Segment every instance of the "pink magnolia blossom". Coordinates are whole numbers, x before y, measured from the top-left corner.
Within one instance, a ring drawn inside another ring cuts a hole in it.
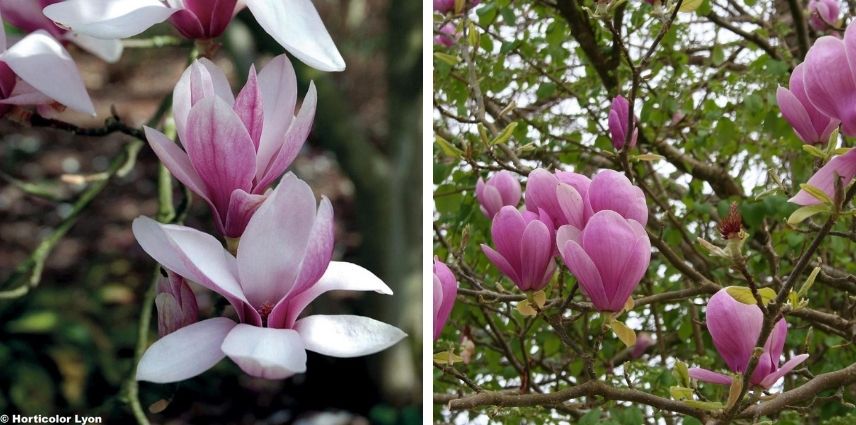
[[[542,209],[538,214],[527,211],[522,213],[512,206],[504,206],[493,218],[491,229],[492,239],[496,250],[484,244],[481,245],[482,251],[497,268],[523,291],[536,291],[544,288],[554,274],[556,266],[553,256],[553,246],[554,236],[553,225],[548,215]]]
[[[282,175],[297,155],[309,134],[314,116],[316,104],[316,90],[312,82],[299,112],[295,115],[297,92],[295,72],[285,55],[280,55],[270,61],[258,75],[252,66],[246,85],[235,98],[223,72],[207,59],[199,59],[186,70],[175,88],[173,96],[173,109],[177,132],[184,150],[155,129],[145,128],[147,139],[158,157],[177,179],[207,202],[213,211],[218,230],[229,238],[239,237],[253,212],[264,199],[266,189]]]
[[[611,135],[613,147],[617,150],[621,150],[624,146],[627,139],[627,133],[631,128],[633,132],[629,140],[629,147],[633,148],[636,144],[638,135],[638,128],[630,122],[629,113],[629,103],[627,99],[619,95],[613,99],[608,119],[608,125]]]
[[[158,315],[158,331],[160,338],[179,329],[197,322],[198,314],[198,305],[194,294],[185,279],[174,272],[168,271],[168,276],[159,280],[155,302]]]
[[[457,31],[455,24],[451,23],[447,23],[439,29],[440,34],[439,34],[434,37],[434,43],[437,44],[442,45],[446,47],[450,47],[454,45],[459,37]]]
[[[311,0],[247,0],[240,2],[233,0],[68,0],[44,8],[45,15],[54,21],[75,32],[102,39],[125,38],[139,34],[156,24],[169,19],[183,36],[205,39],[220,36],[236,12],[246,5],[261,27],[289,52],[311,67],[324,71],[341,71],[345,69],[345,62],[332,40]]]
[[[808,184],[817,188],[824,192],[830,199],[834,199],[835,183],[836,175],[840,178],[842,186],[847,186],[853,179],[856,174],[856,149],[850,149],[847,153],[835,157],[822,167],[808,180]],[[804,190],[800,190],[795,196],[789,199],[789,202],[803,206],[818,204],[822,202]]]
[[[433,10],[443,14],[455,11],[455,0],[433,0]],[[470,8],[474,7],[480,3],[480,0],[465,0],[465,8]]]
[[[817,110],[808,99],[803,82],[804,78],[805,64],[799,64],[794,69],[789,82],[789,88],[777,87],[777,102],[783,115],[803,142],[810,144],[823,144],[827,143],[831,134],[840,124],[839,120],[831,118]]]
[[[649,348],[655,344],[655,341],[652,337],[650,333],[646,332],[641,332],[637,335],[636,342],[631,350],[630,354],[631,358],[636,359],[640,358],[647,350]]]
[[[26,106],[37,106],[41,113],[50,114],[53,105],[57,103],[84,113],[95,115],[95,110],[81,77],[73,60],[67,51],[45,31],[39,30],[28,35],[7,49],[6,35],[0,18],[0,115],[5,114],[13,105]]]
[[[606,169],[598,172],[594,177],[587,193],[586,200],[593,214],[604,210],[611,210],[616,212],[627,219],[632,219],[643,225],[647,225],[648,213],[647,202],[643,191],[638,187],[633,185],[624,173]]]
[[[651,255],[651,246],[647,233],[640,223],[632,219],[626,219],[613,210],[602,210],[594,214],[582,230],[570,225],[561,226],[556,236],[557,247],[564,262],[577,279],[582,290],[599,311],[617,312],[621,310],[647,270]]]
[[[482,213],[491,220],[503,206],[512,206],[516,207],[520,200],[521,196],[521,189],[519,181],[508,171],[502,170],[487,180],[486,184],[481,178],[478,179],[475,191]]]
[[[72,43],[108,62],[117,62],[121,55],[123,50],[122,42],[115,39],[104,40],[68,31],[58,26],[44,15],[42,11],[45,7],[64,0],[1,0],[0,5],[0,11],[8,22],[24,32],[29,33],[42,30],[48,33],[63,44]]]
[[[549,221],[557,228],[562,225],[570,224],[578,228],[582,228],[587,218],[587,205],[585,199],[576,188],[577,184],[581,187],[585,186],[584,180],[577,180],[575,185],[565,183],[555,174],[543,169],[535,169],[529,174],[525,192],[525,205],[527,210],[532,213],[538,213],[542,211],[549,217]],[[572,179],[568,174],[564,174],[562,178],[566,180]]]
[[[729,295],[726,289],[721,289],[708,301],[706,322],[715,347],[731,371],[737,373],[745,373],[762,328],[763,314],[757,305],[741,303]],[[785,319],[780,319],[775,325],[763,348],[763,352],[750,379],[750,383],[768,389],[782,377],[808,358],[808,354],[797,355],[779,367],[780,358],[783,352],[788,327]],[[688,373],[695,379],[718,384],[730,385],[732,377],[702,368],[691,368]]]
[[[448,267],[442,262],[435,257],[433,271],[433,309],[434,317],[433,324],[434,328],[433,333],[433,337],[435,341],[439,338],[443,328],[448,320],[455,302],[457,291],[457,281],[454,275]]]
[[[840,9],[839,0],[810,0],[808,4],[809,15],[809,23],[816,31],[824,31],[828,29],[833,28],[837,25]]]
[[[843,40],[832,36],[825,36],[817,39],[807,54],[804,63],[803,80],[806,96],[811,103],[820,113],[842,122],[842,132],[849,137],[856,137],[856,77],[856,25],[851,24],[847,27]]]
[[[306,350],[336,357],[353,357],[367,355],[386,349],[407,335],[393,326],[366,317],[347,315],[312,315],[297,319],[310,302],[322,294],[334,290],[372,291],[384,294],[393,294],[387,285],[366,269],[351,263],[331,261],[333,246],[333,213],[330,201],[323,197],[319,208],[309,186],[289,173],[253,216],[237,250],[237,257],[233,256],[212,236],[187,227],[161,224],[146,217],[136,218],[132,231],[143,249],[166,268],[183,277],[224,296],[235,309],[239,323],[225,317],[208,319],[182,328],[161,338],[148,348],[137,367],[136,379],[160,383],[181,381],[202,373],[227,356],[250,375],[270,379],[283,379],[306,370]]]

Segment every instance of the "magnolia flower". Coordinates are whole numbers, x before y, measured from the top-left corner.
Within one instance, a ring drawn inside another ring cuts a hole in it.
[[[455,277],[449,268],[437,258],[435,258],[433,272],[433,309],[434,317],[433,324],[434,326],[433,337],[435,341],[439,338],[443,328],[448,320],[456,298],[457,292],[457,282]]]
[[[835,199],[835,182],[836,176],[841,180],[842,187],[846,187],[856,175],[856,149],[850,149],[847,153],[835,157],[822,167],[808,180],[808,184],[821,190],[831,199]],[[822,202],[804,190],[800,190],[795,196],[789,199],[789,202],[804,206],[818,204]]]
[[[585,224],[587,209],[585,200],[575,186],[561,182],[556,175],[543,169],[535,169],[529,174],[525,192],[525,205],[527,210],[532,213],[538,213],[542,211],[549,217],[549,221],[557,227],[563,225],[570,224],[581,229]]]
[[[218,231],[231,238],[240,237],[253,212],[264,199],[265,190],[282,174],[295,158],[308,136],[314,116],[316,103],[316,90],[312,82],[299,112],[294,116],[297,92],[295,72],[285,55],[280,55],[270,61],[259,74],[251,67],[247,83],[238,95],[234,98],[224,73],[206,58],[195,62],[185,71],[174,90],[173,107],[177,133],[184,147],[184,151],[159,131],[145,127],[146,136],[155,153],[176,178],[207,202],[213,211]]]
[[[169,19],[182,35],[191,38],[207,39],[217,37],[223,32],[235,13],[246,5],[254,16],[261,27],[288,51],[311,67],[324,71],[341,71],[345,69],[345,63],[332,40],[311,0],[246,0],[239,3],[234,0],[68,0],[47,7],[43,10],[46,16],[71,31],[102,39],[127,38],[141,33],[156,24]]]
[[[712,296],[708,303],[706,323],[715,347],[732,372],[743,374],[746,371],[756,343],[760,335],[763,322],[763,314],[756,304],[745,304],[733,299],[725,287]],[[779,367],[779,360],[782,354],[787,334],[787,322],[781,318],[775,325],[763,348],[763,352],[750,379],[750,383],[768,389],[778,380],[808,358],[808,354],[797,355]],[[717,384],[730,385],[732,377],[701,368],[690,368],[689,373],[692,378]]]
[[[39,30],[44,30],[57,40],[64,44],[73,43],[104,60],[112,63],[118,61],[123,51],[122,43],[115,39],[104,40],[68,31],[59,27],[44,15],[42,11],[45,7],[64,0],[1,0],[0,5],[0,11],[8,22],[12,25],[27,33]]]
[[[648,210],[644,192],[638,187],[633,185],[624,173],[606,169],[599,172],[594,176],[586,196],[586,200],[591,209],[592,213],[605,210],[611,210],[616,212],[627,219],[632,219],[643,225],[647,224]]]
[[[455,11],[455,0],[433,0],[433,10],[443,14]],[[469,8],[474,7],[480,3],[480,0],[464,0],[465,4],[465,8]]]
[[[611,135],[613,147],[617,150],[621,150],[624,146],[627,140],[627,131],[634,130],[629,140],[629,147],[635,147],[638,135],[638,129],[630,122],[629,111],[629,103],[627,99],[619,95],[613,99],[608,119],[608,125]]]
[[[626,219],[615,211],[605,210],[595,213],[582,230],[570,225],[561,226],[556,237],[557,246],[562,259],[569,269],[576,277],[582,290],[599,311],[617,312],[622,310],[627,300],[644,275],[650,262],[651,246],[647,233],[640,223],[632,219]]]
[[[851,24],[847,27],[843,40],[832,36],[825,36],[817,39],[807,54],[804,62],[803,83],[808,100],[821,113],[842,122],[842,132],[847,136],[852,137],[856,136],[856,72],[856,26]]]
[[[6,35],[2,25],[2,17],[0,17],[0,117],[15,105],[33,105],[38,107],[40,114],[50,114],[56,103],[84,113],[95,115],[95,110],[73,60],[67,51],[45,31],[39,30],[28,35],[7,49]]]
[[[459,37],[457,31],[455,24],[447,23],[439,29],[439,34],[434,37],[434,43],[437,44],[442,45],[446,47],[450,47],[454,45]]]
[[[823,31],[835,27],[837,23],[840,10],[839,1],[837,0],[810,0],[808,4],[808,9],[810,14],[809,23],[816,31]]]
[[[549,217],[543,210],[538,214],[527,211],[522,213],[512,206],[504,206],[493,218],[491,229],[492,239],[496,250],[482,243],[481,247],[483,252],[494,265],[523,291],[537,291],[544,288],[554,273],[556,266],[553,256],[552,242],[554,238],[553,225]]]
[[[168,270],[168,276],[159,280],[155,302],[158,315],[158,332],[160,337],[174,332],[183,327],[196,323],[198,315],[198,305],[194,294],[184,278]]]
[[[646,332],[640,332],[637,336],[636,341],[633,347],[630,352],[631,358],[636,359],[640,358],[644,354],[647,349],[655,344],[655,341],[652,337],[650,333]]]
[[[805,69],[804,64],[799,64],[794,69],[789,82],[789,90],[779,86],[777,90],[777,102],[784,117],[793,128],[802,141],[809,144],[823,144],[827,143],[832,133],[840,124],[838,120],[828,117],[816,109],[808,99],[803,82]]]
[[[225,317],[211,318],[182,328],[161,338],[148,348],[137,367],[136,379],[160,383],[180,381],[201,374],[227,356],[249,375],[270,379],[282,379],[306,371],[306,350],[336,357],[353,357],[371,354],[387,348],[401,340],[406,335],[395,327],[366,317],[346,315],[312,315],[297,319],[307,305],[323,293],[334,290],[372,291],[392,295],[390,288],[368,270],[351,263],[331,261],[333,245],[333,213],[330,201],[323,197],[318,208],[310,186],[289,173],[252,217],[237,250],[237,257],[233,256],[212,236],[187,227],[161,224],[146,217],[136,218],[132,231],[143,249],[166,268],[183,277],[224,296],[235,309],[239,323]]]
[[[510,172],[503,170],[488,179],[487,184],[480,178],[478,179],[475,191],[482,213],[491,220],[503,206],[517,206],[521,196],[521,190],[520,183]]]

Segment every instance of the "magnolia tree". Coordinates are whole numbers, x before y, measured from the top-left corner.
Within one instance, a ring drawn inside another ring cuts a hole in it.
[[[457,423],[610,423],[614,424],[853,423],[856,375],[856,268],[853,229],[856,151],[849,148],[856,133],[856,26],[849,24],[849,3],[836,1],[523,1],[495,0],[484,2],[434,2],[434,360],[434,421]]]
[[[120,395],[138,423],[149,423],[138,396],[138,380],[164,384],[194,379],[227,357],[250,377],[281,381],[307,372],[307,351],[340,358],[361,357],[388,349],[407,336],[395,326],[365,316],[310,314],[311,304],[331,291],[364,291],[393,296],[390,286],[366,268],[354,263],[334,260],[334,212],[331,200],[289,171],[313,129],[320,100],[338,101],[310,81],[305,92],[298,90],[298,77],[286,51],[314,70],[308,72],[317,77],[328,71],[344,71],[347,66],[311,0],[183,0],[170,1],[148,0],[0,1],[0,116],[24,126],[47,127],[84,136],[102,136],[120,131],[133,138],[99,178],[85,189],[66,218],[4,284],[0,299],[17,299],[37,289],[46,257],[113,176],[127,176],[141,150],[152,151],[160,163],[157,191],[158,213],[153,217],[139,216],[124,227],[152,259],[153,279],[138,309],[139,333],[129,375]],[[96,117],[97,112],[74,61],[66,48],[74,44],[110,62],[120,61],[124,47],[185,47],[188,66],[146,125],[138,127],[125,123],[114,109],[103,127],[87,128],[58,115],[67,108]],[[245,7],[262,30],[276,43],[278,54],[257,69],[251,62],[243,87],[232,87],[225,71],[216,62],[221,45],[218,39]],[[194,198],[211,211],[197,227],[183,226]],[[127,40],[167,20],[178,35]],[[148,339],[153,308],[159,336],[153,343]],[[223,301],[201,307],[197,294]],[[6,23],[17,29],[7,38],[3,29]],[[403,158],[399,166],[411,168],[411,158]],[[174,201],[174,185],[183,189]],[[384,273],[402,281],[401,274]]]

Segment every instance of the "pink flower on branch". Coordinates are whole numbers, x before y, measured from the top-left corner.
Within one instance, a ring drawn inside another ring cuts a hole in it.
[[[437,44],[442,45],[446,47],[450,47],[454,45],[460,36],[454,23],[447,23],[438,30],[440,34],[436,35],[434,38],[434,43]]]
[[[623,149],[627,140],[627,132],[632,131],[632,133],[629,137],[629,143],[628,147],[631,148],[635,146],[638,138],[638,128],[631,122],[629,114],[629,101],[624,97],[619,95],[613,99],[610,112],[608,118],[608,126],[610,131],[613,147],[617,150]]]
[[[155,304],[158,315],[158,331],[160,338],[183,327],[196,323],[198,316],[198,305],[194,294],[184,278],[168,270],[168,276],[158,281],[157,295],[155,299]]]
[[[723,288],[711,297],[708,303],[706,322],[715,347],[732,372],[742,374],[746,371],[762,329],[763,321],[763,313],[757,305],[742,303],[736,300]],[[796,356],[780,366],[779,361],[784,349],[788,326],[784,319],[780,319],[775,325],[763,348],[763,352],[750,378],[750,383],[768,389],[784,376],[808,358],[808,353]],[[690,368],[689,373],[692,378],[711,383],[729,385],[733,379],[729,376],[701,368]]]
[[[644,276],[650,262],[651,252],[650,240],[643,226],[635,220],[622,217],[619,213],[611,210],[602,210],[594,214],[582,230],[572,225],[561,226],[556,236],[556,240],[559,252],[568,269],[576,276],[581,289],[599,311],[617,312],[622,310],[628,298]]]
[[[485,182],[483,179],[479,178],[477,182],[475,191],[482,213],[491,220],[503,206],[517,206],[521,197],[521,189],[520,184],[513,174],[508,171],[503,170],[494,175]]]
[[[791,75],[788,88],[778,87],[776,96],[778,104],[783,116],[793,128],[802,141],[808,144],[827,144],[832,133],[840,124],[839,120],[831,118],[818,110],[810,101],[805,90],[804,81],[805,64],[799,64],[794,69]]]
[[[840,11],[839,0],[810,0],[808,4],[809,18],[809,23],[816,31],[824,31],[828,29],[836,27]]]
[[[433,325],[433,339],[436,341],[439,337],[443,328],[448,320],[455,302],[457,291],[457,281],[454,275],[448,267],[442,262],[435,257],[433,269],[433,312],[434,316]]]
[[[850,149],[847,153],[833,157],[829,162],[822,167],[808,180],[807,184],[819,189],[823,192],[831,199],[835,199],[835,183],[836,177],[840,180],[842,187],[846,187],[853,179],[856,174],[856,149]],[[804,190],[800,190],[795,196],[789,199],[789,202],[803,206],[820,204],[822,201],[816,198],[808,192]]]
[[[522,213],[512,206],[504,206],[492,219],[491,234],[495,249],[483,244],[481,246],[483,252],[494,265],[523,291],[537,291],[545,287],[554,273],[556,266],[553,256],[554,250],[553,246],[554,234],[553,225],[548,215],[542,209],[539,214],[526,211]]]
[[[45,31],[39,30],[28,35],[7,49],[6,35],[0,18],[0,115],[4,114],[14,105],[39,107],[39,112],[49,115],[57,104],[88,114],[95,115],[95,110],[81,77],[73,60],[67,51]]]
[[[298,318],[306,307],[320,295],[333,290],[371,291],[383,294],[393,294],[389,287],[368,270],[351,263],[331,261],[333,246],[333,214],[330,202],[324,197],[317,208],[314,194],[306,183],[288,174],[253,216],[234,257],[212,236],[187,227],[161,224],[146,217],[137,218],[133,224],[134,235],[144,250],[167,269],[224,296],[235,309],[239,322],[223,317],[209,319],[184,327],[158,340],[144,353],[137,368],[136,379],[160,383],[181,381],[202,373],[227,356],[250,375],[270,379],[283,379],[306,370],[306,350],[336,357],[353,357],[367,355],[386,349],[406,336],[400,329],[366,317],[347,315],[314,315]]]
[[[251,215],[264,199],[267,188],[282,175],[298,154],[311,129],[317,99],[314,84],[310,83],[307,95],[295,117],[297,89],[295,72],[285,55],[280,55],[270,61],[259,74],[251,67],[247,83],[238,95],[234,97],[224,73],[206,58],[195,62],[186,70],[175,88],[173,96],[173,109],[177,132],[184,150],[153,128],[145,128],[146,136],[155,153],[176,178],[207,202],[213,211],[218,231],[230,238],[240,237]]]
[[[856,137],[856,77],[856,25],[851,24],[847,27],[843,40],[832,36],[825,36],[817,39],[807,54],[804,62],[803,83],[806,95],[811,104],[821,113],[833,119],[840,121],[842,125],[842,133],[849,137]]]
[[[50,5],[64,1],[65,0],[1,0],[0,5],[0,11],[10,24],[27,33],[43,30],[63,44],[72,43],[108,62],[117,62],[121,55],[123,50],[122,41],[115,39],[101,39],[69,31],[58,26],[43,14],[43,9]]]
[[[104,39],[125,38],[139,34],[156,24],[169,19],[179,32],[186,37],[196,39],[210,39],[222,34],[236,12],[246,5],[261,27],[289,52],[311,67],[324,71],[341,71],[345,69],[345,62],[332,40],[311,0],[247,0],[240,2],[233,0],[107,0],[68,0],[44,8],[45,15],[62,26],[78,33]]]

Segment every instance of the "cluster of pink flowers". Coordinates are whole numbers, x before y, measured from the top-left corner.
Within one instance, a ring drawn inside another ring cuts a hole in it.
[[[345,315],[301,315],[314,299],[332,290],[370,291],[392,295],[390,288],[373,273],[353,263],[332,261],[334,238],[332,205],[322,196],[319,206],[310,187],[291,173],[283,176],[310,134],[315,113],[316,91],[312,82],[298,110],[297,76],[285,54],[273,58],[258,74],[252,66],[245,86],[235,96],[223,71],[206,58],[194,61],[175,86],[171,105],[180,146],[156,129],[144,128],[150,146],[173,176],[210,206],[215,227],[227,243],[195,229],[140,217],[133,221],[133,232],[141,247],[167,270],[155,298],[160,339],[148,348],[137,367],[137,379],[155,382],[172,382],[194,377],[227,356],[250,375],[271,379],[283,379],[306,370],[306,350],[337,357],[364,356],[387,348],[406,336],[398,328],[366,317]],[[35,106],[42,115],[66,107],[94,115],[95,111],[75,64],[63,44],[74,43],[113,62],[121,55],[121,39],[141,33],[152,25],[169,19],[180,35],[192,39],[210,39],[223,33],[236,12],[247,6],[265,31],[299,59],[320,70],[341,71],[346,66],[310,0],[2,0],[0,13],[13,25],[30,34],[8,48],[5,33],[0,26],[0,115],[15,106]],[[199,319],[200,313],[190,281],[225,297],[234,310],[232,316]]]
[[[559,171],[554,173],[537,168],[529,174],[525,194],[525,210],[516,209],[520,196],[519,185],[508,172],[500,172],[485,183],[480,180],[477,186],[477,196],[486,215],[492,219],[491,232],[494,248],[482,244],[482,250],[491,262],[523,291],[542,290],[550,281],[556,268],[555,258],[557,254],[576,277],[582,290],[599,311],[619,312],[644,275],[650,261],[650,242],[644,226],[647,222],[648,212],[644,194],[621,173],[611,170],[601,170],[591,179],[578,173]]]

